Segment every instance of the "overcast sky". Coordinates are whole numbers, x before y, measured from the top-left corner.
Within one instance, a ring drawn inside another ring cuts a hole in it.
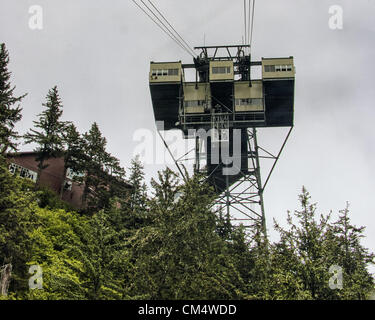
[[[275,217],[280,222],[285,221],[286,211],[298,208],[298,195],[303,185],[310,191],[314,201],[318,202],[318,213],[327,213],[333,209],[334,219],[349,200],[353,224],[367,226],[365,245],[375,252],[374,193],[375,189],[374,156],[374,108],[375,92],[373,78],[375,67],[375,0],[263,0],[256,3],[252,58],[294,56],[296,69],[295,128],[265,193],[265,204],[269,230]],[[148,84],[149,61],[175,61],[192,62],[192,58],[164,34],[129,0],[0,0],[0,42],[6,43],[11,59],[12,83],[16,85],[18,94],[29,93],[22,103],[23,119],[18,131],[25,133],[32,125],[49,89],[57,84],[64,104],[64,119],[74,121],[81,132],[86,132],[95,120],[108,140],[109,151],[119,158],[123,166],[128,167],[138,142],[133,139],[134,132],[142,128],[156,132]],[[154,0],[159,8],[184,38],[192,45],[216,45],[241,43],[243,34],[243,0],[238,0]],[[330,5],[340,5],[343,9],[343,30],[331,30],[328,25]],[[260,130],[260,141],[273,147],[279,146],[286,130]],[[43,30],[29,29],[30,5],[40,5],[43,9]],[[154,176],[163,165],[146,165],[147,178]],[[31,146],[22,146],[22,150],[29,150]]]

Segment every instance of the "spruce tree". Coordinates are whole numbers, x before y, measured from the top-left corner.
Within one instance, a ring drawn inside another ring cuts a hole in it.
[[[8,71],[9,54],[4,43],[0,44],[0,154],[4,155],[9,150],[17,151],[17,144],[15,141],[19,136],[15,129],[16,123],[21,120],[22,116],[21,114],[22,110],[18,104],[27,94],[18,97],[14,96],[15,85],[13,88],[10,82],[11,72]]]
[[[296,225],[289,214],[287,221],[289,226],[289,230],[284,229],[275,222],[275,229],[279,232],[281,240],[276,254],[281,254],[292,257],[295,257],[293,266],[290,262],[283,260],[286,264],[283,268],[288,273],[291,271],[299,278],[302,284],[300,295],[305,298],[314,299],[325,299],[334,298],[336,292],[329,288],[329,270],[330,266],[329,259],[329,255],[326,249],[326,238],[329,227],[330,214],[325,216],[321,215],[319,220],[316,219],[316,204],[311,202],[311,196],[304,187],[299,198],[301,206],[301,210],[296,210],[294,214],[298,221]],[[291,250],[290,255],[286,249]],[[278,261],[283,261],[279,256]]]
[[[125,181],[125,169],[121,165],[119,159],[107,152],[106,151],[105,168],[105,173],[104,177],[109,188],[109,194],[110,198],[116,197],[120,199],[125,197],[128,190],[124,183]]]
[[[89,131],[83,135],[83,149],[85,154],[83,164],[86,173],[83,179],[84,188],[83,195],[83,201],[88,211],[95,211],[97,208],[106,206],[102,202],[102,198],[107,198],[107,191],[103,182],[103,173],[106,155],[106,146],[107,142],[105,137],[103,137],[98,126],[94,121]]]
[[[24,135],[25,143],[37,143],[37,148],[35,149],[36,155],[36,159],[38,162],[38,169],[37,186],[39,183],[41,174],[44,168],[49,167],[45,163],[48,159],[61,156],[63,152],[63,145],[64,143],[63,134],[66,129],[67,124],[60,119],[63,113],[62,106],[62,102],[59,96],[57,87],[55,86],[47,93],[47,101],[42,105],[47,109],[38,115],[39,119],[33,122],[36,129],[30,129],[30,131]]]
[[[92,215],[85,227],[80,230],[81,241],[80,245],[71,249],[82,262],[82,268],[77,270],[81,284],[80,287],[85,293],[85,298],[91,300],[122,299],[124,292],[124,280],[127,276],[127,271],[129,263],[127,260],[128,255],[125,246],[125,242],[120,233],[116,232],[108,221],[108,215],[102,210]]]
[[[331,263],[342,267],[343,273],[343,288],[339,293],[341,298],[346,299],[367,299],[374,288],[374,279],[367,269],[370,264],[374,264],[375,255],[362,245],[360,241],[364,236],[365,227],[357,227],[351,224],[349,213],[349,204],[347,204],[346,208],[340,211],[340,215],[337,221],[331,225],[330,250]]]
[[[80,134],[74,124],[69,124],[66,131],[63,135],[63,141],[65,146],[64,157],[64,170],[63,175],[62,184],[60,188],[60,198],[62,198],[64,192],[65,180],[67,173],[68,169],[72,170],[73,174],[81,174],[84,170],[82,163],[82,157],[84,156],[82,150],[82,139]]]
[[[140,162],[138,157],[134,158],[129,169],[130,173],[127,182],[132,187],[124,192],[121,198],[114,198],[110,207],[106,212],[113,227],[118,232],[124,232],[129,236],[133,235],[138,229],[145,226],[150,223],[148,216],[148,212],[147,201],[148,201],[146,185],[144,181],[144,175],[142,163]]]
[[[125,171],[120,165],[119,160],[106,151],[107,140],[102,134],[98,127],[97,123],[93,123],[89,131],[83,135],[83,140],[82,149],[84,153],[82,164],[85,171],[85,176],[80,179],[84,186],[83,201],[86,206],[87,211],[90,212],[98,211],[104,208],[110,208],[110,199],[114,197],[121,197],[125,191],[123,187],[125,176]]]
[[[133,262],[129,290],[129,295],[150,299],[237,299],[242,297],[243,282],[234,264],[225,241],[216,233],[216,220],[215,215],[210,209],[213,200],[212,194],[207,192],[207,185],[203,184],[195,177],[187,180],[186,184],[180,186],[176,174],[168,169],[159,174],[159,181],[152,181],[154,196],[148,203],[150,224],[144,226],[137,230],[134,236],[129,239]],[[182,192],[182,196],[176,201],[176,192]]]
[[[274,244],[272,252],[273,278],[274,288],[273,293],[275,298],[290,299],[317,299],[321,300],[334,299],[366,299],[369,295],[374,286],[374,280],[366,268],[374,261],[374,255],[360,244],[360,240],[363,236],[364,227],[358,228],[350,224],[348,208],[342,210],[338,222],[330,223],[330,213],[317,219],[316,204],[311,203],[311,197],[304,187],[300,196],[301,210],[295,211],[295,216],[298,220],[298,224],[294,222],[290,213],[287,220],[289,227],[288,231],[275,223],[276,230],[280,235],[280,241]],[[342,289],[332,289],[329,284],[333,276],[329,269],[333,266],[342,267],[343,277]]]
[[[31,187],[30,181],[18,177],[12,176],[8,169],[8,164],[4,158],[0,155],[0,261],[1,265],[12,264],[12,276],[10,284],[9,291],[18,293],[27,289],[27,263],[32,253],[32,244],[30,240],[30,233],[33,229],[34,223],[34,210],[36,210],[35,195],[30,191]]]
[[[130,194],[130,207],[134,210],[141,210],[145,208],[146,201],[147,195],[147,189],[146,185],[144,181],[144,168],[140,160],[138,155],[136,158],[131,160],[130,175],[128,181],[132,188]]]

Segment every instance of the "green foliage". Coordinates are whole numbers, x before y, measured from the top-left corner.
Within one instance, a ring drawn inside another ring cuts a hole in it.
[[[38,173],[37,184],[39,183],[40,175],[43,169],[44,169],[48,166],[43,163],[50,158],[61,156],[63,149],[64,141],[63,134],[67,126],[66,122],[60,120],[63,112],[62,109],[62,103],[58,93],[57,87],[55,85],[48,93],[46,99],[46,103],[42,105],[46,108],[42,113],[38,115],[39,119],[37,121],[33,121],[35,128],[40,130],[39,131],[32,129],[24,135],[25,143],[33,143],[37,144],[36,153],[36,159],[38,162]]]
[[[147,192],[147,188],[144,181],[144,177],[143,166],[139,159],[138,155],[136,158],[131,161],[130,174],[128,181],[132,188],[129,194],[130,198],[130,208],[134,211],[139,210],[143,210],[146,208]]]
[[[51,190],[49,187],[43,186],[38,186],[37,191],[37,199],[39,207],[43,208],[54,209],[63,209],[67,211],[74,211],[74,208],[69,204],[61,200],[55,191]]]
[[[81,280],[81,289],[85,291],[85,298],[94,300],[105,299],[122,299],[124,292],[124,277],[126,277],[128,264],[128,254],[125,245],[125,240],[122,232],[117,233],[108,221],[108,217],[104,211],[100,211],[92,216],[85,227],[81,231],[81,237],[82,241],[81,245],[71,249],[81,258],[82,264],[82,269],[78,273]]]
[[[330,223],[330,214],[326,216],[321,215],[318,222],[316,218],[316,204],[311,204],[309,194],[304,188],[300,196],[301,210],[295,212],[294,216],[298,219],[298,224],[294,223],[290,213],[287,220],[290,229],[286,230],[275,223],[275,227],[280,235],[280,241],[272,246],[272,264],[274,268],[272,276],[278,281],[273,281],[274,289],[271,295],[278,299],[365,299],[373,288],[373,278],[366,268],[373,260],[374,256],[358,242],[365,228],[357,228],[351,225],[348,216],[348,208],[342,211],[339,220],[334,223]],[[334,275],[328,271],[333,264],[342,267],[344,271],[343,277],[343,289],[330,289],[328,280]]]
[[[343,269],[343,278],[344,284],[343,288],[340,292],[340,298],[345,299],[367,299],[374,288],[373,277],[367,270],[367,266],[374,263],[374,254],[368,252],[368,249],[364,248],[360,243],[360,239],[364,237],[364,227],[358,227],[351,225],[349,215],[349,204],[347,204],[346,208],[340,211],[340,215],[338,220],[330,226],[330,232],[327,237],[330,241],[329,243],[331,262],[342,267]]]
[[[179,187],[176,175],[168,169],[159,174],[159,182],[153,181],[154,197],[148,202],[151,224],[137,230],[130,240],[133,264],[130,291],[130,295],[153,299],[224,299],[239,298],[243,296],[241,291],[242,281],[234,265],[224,241],[216,233],[216,219],[214,213],[210,211],[213,199],[211,194],[207,193],[207,188],[195,177],[189,179],[185,185]],[[176,200],[177,192],[183,195]]]
[[[151,180],[152,194],[147,194],[142,166],[137,158],[132,163],[129,180],[136,186],[123,198],[112,197],[106,209],[93,212],[90,216],[80,214],[65,207],[56,194],[47,189],[34,190],[31,182],[11,175],[4,160],[0,160],[0,258],[3,263],[12,263],[13,271],[8,295],[0,299],[44,299],[48,300],[77,299],[105,300],[110,299],[347,299],[370,299],[374,291],[374,280],[366,268],[374,261],[374,255],[361,245],[360,241],[364,235],[364,227],[354,227],[350,221],[348,207],[341,211],[337,221],[330,223],[330,216],[316,216],[316,205],[311,203],[310,195],[304,188],[300,197],[301,209],[288,214],[286,229],[275,223],[275,228],[281,239],[271,244],[264,236],[260,224],[246,230],[243,226],[232,226],[227,217],[217,216],[212,207],[215,195],[211,188],[201,182],[201,176],[188,177],[182,185],[176,174],[169,169],[159,172],[159,181]],[[28,268],[32,265],[40,265],[43,271],[43,290],[28,288],[29,275]],[[343,289],[332,289],[328,286],[332,275],[328,270],[333,264],[343,268]]]
[[[361,244],[365,229],[351,224],[348,204],[336,221],[331,223],[331,214],[317,216],[317,205],[312,202],[309,194],[304,187],[299,198],[301,208],[292,214],[288,212],[286,229],[275,222],[274,227],[281,239],[271,244],[265,237],[261,226],[257,224],[248,229],[231,225],[229,213],[215,212],[213,208],[215,193],[197,174],[181,184],[176,174],[169,169],[159,172],[158,181],[151,180],[152,194],[148,192],[144,179],[143,167],[138,158],[132,161],[128,180],[132,188],[125,181],[125,172],[118,159],[107,151],[107,142],[96,122],[82,137],[74,125],[62,120],[62,103],[56,86],[48,91],[44,110],[34,122],[34,127],[24,136],[26,143],[35,143],[39,170],[37,184],[10,174],[4,155],[9,151],[16,151],[18,135],[14,127],[22,118],[19,104],[26,95],[16,97],[10,81],[11,74],[8,70],[9,56],[5,44],[0,44],[0,264],[12,266],[8,296],[0,296],[0,300],[33,299],[59,300],[64,299],[258,299],[374,299],[374,280],[367,267],[374,262],[375,255]],[[61,186],[60,197],[49,189],[39,185],[40,174],[46,166],[45,161],[54,157],[65,157],[64,177],[69,167],[76,174],[75,181],[84,184],[84,209],[91,215],[81,215],[62,201],[64,180]],[[30,290],[28,269],[33,265],[39,265],[43,271],[43,290]],[[333,290],[329,285],[333,275],[330,271],[330,266],[340,266],[343,272],[343,288]]]
[[[66,130],[63,134],[63,141],[65,149],[64,152],[64,178],[66,175],[69,168],[73,173],[77,175],[83,175],[85,172],[82,162],[83,157],[84,159],[84,154],[82,149],[83,141],[81,136],[74,124],[70,123],[66,128]],[[63,180],[60,189],[60,200],[63,197],[64,191],[65,180]]]
[[[276,249],[275,253],[279,261],[284,261],[301,282],[302,288],[311,299],[325,299],[330,297],[334,291],[329,288],[328,285],[330,276],[329,269],[328,253],[326,249],[325,235],[326,235],[330,216],[321,216],[318,223],[315,218],[316,205],[310,203],[310,196],[304,188],[302,194],[300,195],[301,211],[295,211],[295,216],[298,220],[299,226],[295,225],[289,213],[287,219],[289,230],[285,230],[276,224],[275,228],[279,231],[281,239],[280,244]],[[289,249],[295,261],[293,265],[283,259],[287,254]],[[294,282],[292,286],[298,286]]]
[[[91,213],[96,212],[104,208],[109,208],[111,198],[116,197],[123,197],[126,193],[125,178],[124,180],[125,173],[124,169],[120,166],[119,160],[106,151],[107,141],[100,131],[97,123],[93,123],[91,129],[83,135],[81,150],[83,150],[83,154],[79,160],[81,168],[79,171],[84,171],[85,175],[78,180],[84,184],[83,200],[86,206],[86,211]]]
[[[144,179],[143,167],[138,158],[135,158],[132,162],[131,166],[129,169],[130,174],[128,180],[131,189],[126,191],[121,198],[115,198],[113,199],[109,210],[107,210],[108,215],[111,222],[116,231],[120,232],[125,230],[130,233],[135,230],[139,229],[141,227],[152,224],[149,218],[147,188]]]
[[[9,263],[13,264],[13,275],[9,290],[16,293],[22,291],[26,288],[27,284],[25,280],[26,270],[26,264],[30,257],[31,247],[31,243],[29,233],[35,220],[34,213],[37,207],[35,201],[35,194],[29,190],[33,187],[29,181],[17,177],[13,177],[9,172],[7,164],[4,158],[0,156],[0,261],[3,265]]]
[[[15,124],[22,119],[22,115],[21,114],[22,110],[19,105],[13,106],[22,101],[26,94],[18,97],[14,96],[15,87],[12,87],[10,82],[11,72],[8,71],[9,54],[4,43],[0,44],[0,154],[3,155],[9,150],[17,151],[17,143],[14,141],[19,138],[18,134],[15,130]]]
[[[74,254],[74,248],[82,245],[79,233],[86,220],[75,213],[56,209],[39,208],[36,212],[37,222],[34,229],[30,234],[32,241],[32,256],[28,262],[28,265],[40,265],[43,269],[43,290],[28,290],[26,297],[30,299],[85,299],[85,292],[81,289],[82,283],[76,270],[83,270],[83,263],[81,257]]]

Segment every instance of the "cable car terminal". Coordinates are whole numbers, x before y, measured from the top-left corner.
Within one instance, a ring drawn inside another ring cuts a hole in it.
[[[214,188],[218,195],[217,204],[222,208],[226,206],[228,217],[232,208],[245,215],[244,219],[233,219],[257,222],[261,222],[265,229],[265,222],[263,200],[263,191],[293,127],[294,105],[295,70],[293,57],[271,58],[263,58],[259,61],[251,61],[251,55],[246,53],[249,49],[250,45],[229,45],[225,46],[212,46],[194,47],[201,52],[191,64],[184,64],[180,61],[172,62],[150,62],[149,82],[155,122],[163,122],[164,130],[181,129],[185,138],[192,138],[196,139],[195,158],[195,170],[206,174],[206,179]],[[269,127],[289,127],[290,129],[279,153],[274,155],[261,148],[257,141],[257,128],[266,128]],[[275,162],[263,186],[260,175],[260,151],[265,151]],[[220,150],[226,147],[229,151],[228,157],[237,159],[238,170],[233,174],[226,174],[224,169],[228,167],[228,161]],[[254,65],[262,69],[260,79],[251,79],[251,69]],[[187,69],[195,69],[195,81],[185,81],[185,73]],[[198,132],[204,130],[211,133],[203,139],[197,134],[193,135],[189,132]],[[241,137],[239,146],[235,145],[235,133]],[[249,186],[245,187],[245,181]]]

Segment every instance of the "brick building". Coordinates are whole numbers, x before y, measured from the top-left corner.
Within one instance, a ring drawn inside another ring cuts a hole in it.
[[[74,182],[72,173],[69,169],[64,177],[64,160],[62,156],[58,158],[51,158],[45,161],[45,165],[49,166],[42,171],[39,182],[41,186],[47,186],[58,194],[60,194],[61,187],[64,186],[64,188],[62,200],[70,204],[76,208],[83,208],[82,198],[84,186]],[[9,164],[9,170],[13,173],[18,173],[21,177],[28,178],[36,182],[37,180],[38,166],[38,162],[35,160],[36,156],[35,152],[22,152],[15,154],[10,154],[7,156]],[[126,185],[130,188],[132,186]]]

